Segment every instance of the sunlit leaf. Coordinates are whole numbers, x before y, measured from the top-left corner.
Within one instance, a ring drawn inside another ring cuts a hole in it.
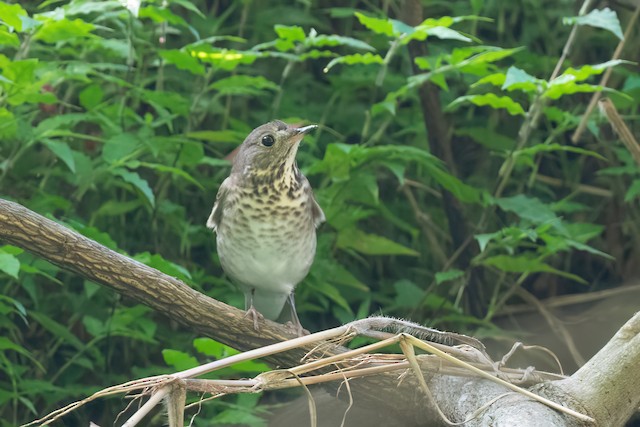
[[[549,83],[549,87],[544,92],[544,96],[551,99],[557,99],[565,95],[570,95],[576,93],[588,93],[601,91],[604,87],[597,85],[583,84],[579,84],[572,80],[567,81],[567,80],[562,81],[558,78]],[[569,75],[565,75],[565,77],[574,77]]]
[[[70,20],[66,19],[62,19],[57,21],[50,20],[45,22],[37,31],[34,37],[34,39],[43,41],[49,43],[54,43],[79,38],[83,38],[89,36],[95,27],[93,24],[86,22],[80,19]]]
[[[278,36],[282,39],[288,40],[296,42],[302,42],[306,37],[304,30],[299,26],[295,26],[275,25],[274,29]]]
[[[182,351],[170,349],[162,349],[162,355],[165,363],[173,368],[178,371],[180,371],[192,368],[198,366],[199,364],[196,358]]]
[[[180,69],[185,70],[197,75],[203,75],[205,72],[205,67],[190,53],[180,50],[162,50],[158,52],[164,60]]]
[[[558,78],[569,75],[573,76],[575,78],[571,81],[582,81],[588,78],[593,75],[599,75],[607,69],[621,64],[629,64],[629,61],[621,60],[611,60],[606,62],[594,65],[585,65],[577,69],[570,67],[561,74]]]
[[[359,12],[355,12],[355,16],[357,17],[361,24],[372,31],[376,33],[383,34],[387,36],[392,37],[394,34],[393,24],[391,23],[389,19],[383,19],[371,17],[365,15]]]
[[[335,35],[317,35],[304,40],[305,46],[314,46],[318,47],[333,46],[347,46],[356,49],[371,51],[375,51],[375,48],[363,41],[350,37]]]
[[[355,54],[342,56],[332,59],[323,70],[326,73],[337,64],[344,63],[348,65],[359,64],[382,64],[384,61],[380,55],[367,52],[368,53],[362,54]]]
[[[28,16],[27,12],[18,4],[8,4],[5,2],[0,2],[0,15],[1,19],[7,26],[12,27],[19,32],[23,30],[22,25],[22,21],[21,17]]]

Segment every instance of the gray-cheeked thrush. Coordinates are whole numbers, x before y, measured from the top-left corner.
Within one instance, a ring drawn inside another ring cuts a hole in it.
[[[304,331],[296,313],[294,297],[294,287],[305,278],[313,262],[316,250],[316,229],[325,219],[324,213],[314,198],[309,182],[296,165],[296,155],[299,144],[305,134],[318,126],[293,127],[277,119],[258,127],[249,134],[240,147],[234,159],[230,176],[224,180],[219,189],[207,226],[216,232],[218,253],[223,270],[244,293],[247,315],[252,316],[256,331],[260,315],[272,320],[278,319],[287,300],[290,304],[292,321],[299,335]]]

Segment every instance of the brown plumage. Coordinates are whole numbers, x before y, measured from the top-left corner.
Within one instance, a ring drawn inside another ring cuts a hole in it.
[[[245,305],[249,315],[253,316],[254,326],[258,329],[258,312],[268,319],[277,320],[285,303],[289,299],[292,311],[292,320],[299,334],[303,331],[297,316],[293,295],[295,286],[307,275],[315,256],[316,244],[315,229],[325,220],[324,213],[314,198],[309,182],[297,167],[295,159],[299,144],[305,134],[317,126],[294,127],[277,120],[265,124],[253,130],[243,142],[234,158],[231,173],[221,185],[207,225],[216,232],[218,253],[224,271],[245,293]]]

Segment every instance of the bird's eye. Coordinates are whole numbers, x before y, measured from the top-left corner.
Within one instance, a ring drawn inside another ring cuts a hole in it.
[[[271,135],[266,135],[262,137],[261,142],[263,146],[270,147],[274,144],[275,141],[273,136]]]

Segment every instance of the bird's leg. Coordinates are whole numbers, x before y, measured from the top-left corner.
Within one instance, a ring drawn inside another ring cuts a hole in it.
[[[258,320],[262,320],[264,319],[263,315],[256,310],[253,304],[253,299],[255,291],[255,289],[251,289],[250,296],[250,305],[245,314],[244,317],[250,317],[253,319],[254,327],[255,331],[259,331],[259,329]]]
[[[289,302],[291,313],[291,321],[289,322],[296,333],[299,337],[310,334],[308,330],[304,329],[298,317],[295,305],[295,299],[294,294],[292,291],[289,295]]]

